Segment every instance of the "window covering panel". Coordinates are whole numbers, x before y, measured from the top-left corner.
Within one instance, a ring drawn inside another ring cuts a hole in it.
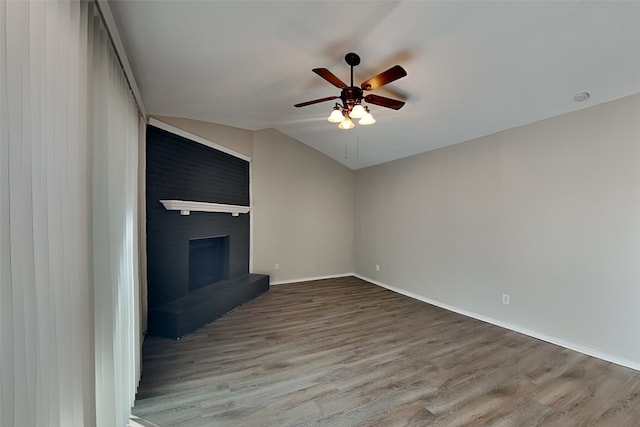
[[[91,1],[0,1],[0,409],[0,426],[126,426],[139,377],[138,232],[138,153],[141,131],[136,105],[105,30]]]

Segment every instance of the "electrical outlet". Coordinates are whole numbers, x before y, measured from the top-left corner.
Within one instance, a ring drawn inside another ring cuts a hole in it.
[[[376,267],[376,271],[380,271],[380,265],[378,264],[376,264],[375,269]]]
[[[505,293],[503,293],[502,296],[502,303],[505,305],[509,305],[510,303],[510,295]]]
[[[274,266],[274,270],[277,270],[275,271],[279,270],[280,267],[279,264],[276,263]]]

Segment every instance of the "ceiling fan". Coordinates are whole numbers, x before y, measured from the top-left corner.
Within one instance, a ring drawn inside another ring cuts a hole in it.
[[[367,106],[362,105],[363,101],[372,104],[397,110],[404,106],[405,102],[372,94],[365,95],[364,91],[374,90],[403,77],[408,74],[401,66],[397,65],[365,81],[358,87],[353,85],[353,68],[360,64],[360,58],[355,52],[346,53],[345,60],[350,67],[351,81],[350,87],[326,68],[316,68],[312,70],[321,77],[341,90],[340,96],[332,96],[295,104],[294,107],[302,107],[318,103],[329,101],[340,98],[343,104],[336,103],[328,121],[335,123],[340,123],[338,127],[342,129],[350,129],[355,126],[350,119],[360,119],[359,124],[366,125],[376,123]]]

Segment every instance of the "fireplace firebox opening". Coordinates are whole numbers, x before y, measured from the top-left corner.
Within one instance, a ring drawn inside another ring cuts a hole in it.
[[[190,291],[223,280],[229,280],[229,235],[224,236],[219,236],[189,239],[189,287]]]

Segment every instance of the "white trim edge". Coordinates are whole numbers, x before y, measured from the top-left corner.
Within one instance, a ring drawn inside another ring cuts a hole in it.
[[[310,277],[297,279],[293,280],[286,280],[280,281],[270,282],[270,285],[278,285],[296,283],[303,282],[307,282],[311,281],[329,279],[347,277],[351,276],[358,277],[353,273],[343,273],[343,274],[323,276]]]
[[[108,0],[96,0],[95,5],[96,3],[116,54],[120,63],[141,115],[146,119],[147,115],[140,91],[136,82],[134,74],[131,67],[114,18],[110,8]]]
[[[498,320],[493,318],[481,315],[454,307],[441,302],[429,299],[415,293],[398,288],[355,273],[353,275],[358,278],[400,294],[447,310],[468,317],[488,323],[544,341],[556,345],[590,356],[625,367],[640,371],[640,363],[628,359],[615,356],[584,346],[576,344],[554,337],[504,322]]]
[[[225,146],[216,143],[194,134],[161,121],[150,116],[149,120],[149,124],[156,127],[177,135],[225,153],[249,162],[251,162],[251,157],[248,156],[233,150]]]

